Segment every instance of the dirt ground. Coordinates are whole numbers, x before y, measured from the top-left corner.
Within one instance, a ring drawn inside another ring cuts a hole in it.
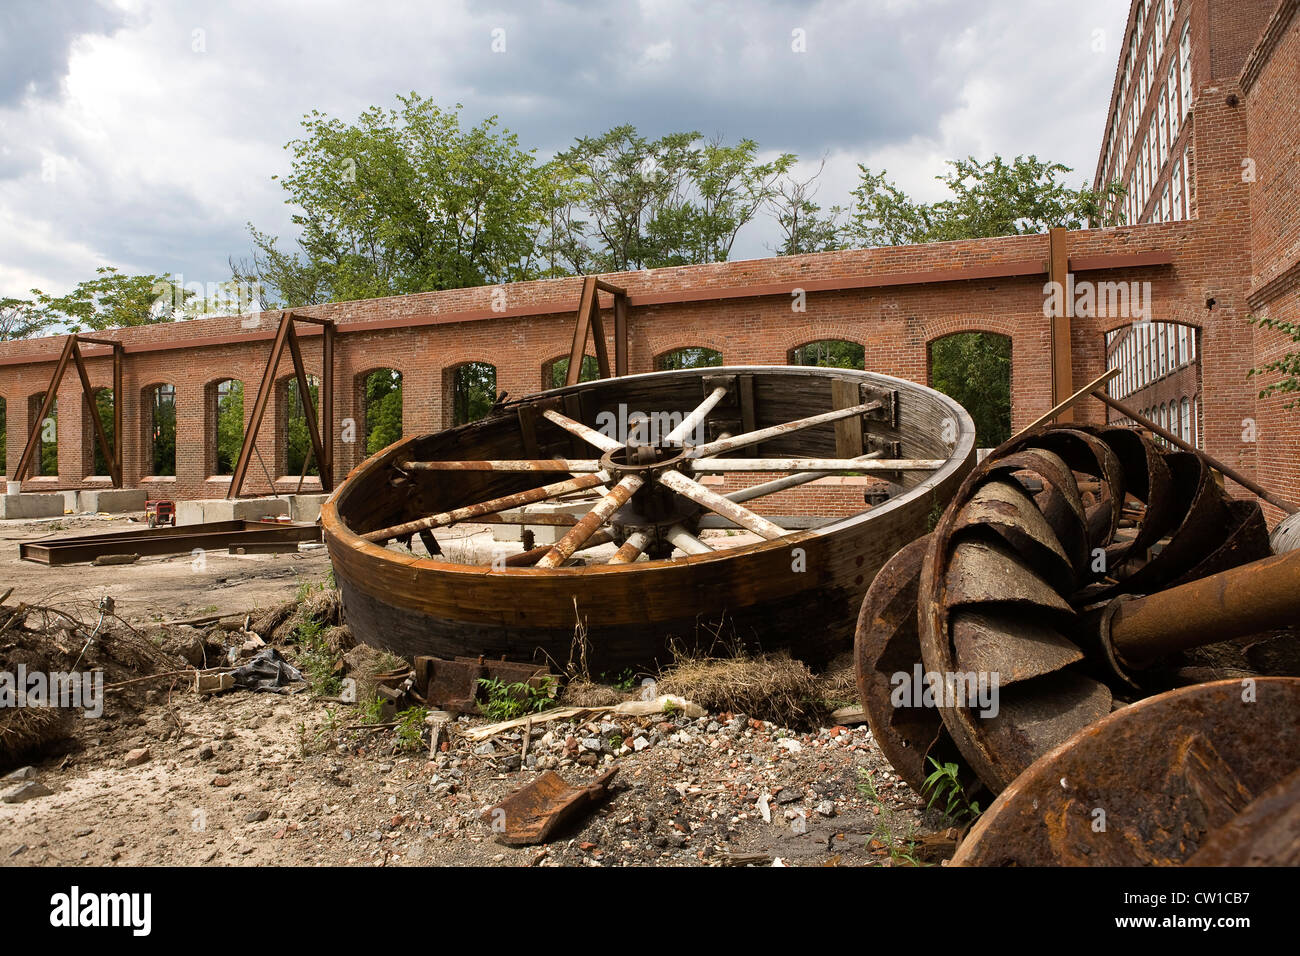
[[[33,766],[32,774],[52,794],[0,807],[0,865],[150,865],[895,865],[939,860],[951,848],[942,826],[890,769],[865,726],[784,728],[740,714],[714,713],[694,720],[679,713],[632,718],[597,715],[576,723],[537,722],[528,737],[509,731],[482,743],[461,734],[488,719],[460,717],[436,754],[428,753],[428,738],[404,745],[394,729],[355,729],[365,719],[357,707],[313,696],[300,683],[282,694],[239,691],[200,697],[180,678],[163,678],[118,694],[110,692],[102,719],[77,718],[72,740]],[[17,560],[17,542],[47,535],[92,533],[129,527],[124,520],[81,517],[44,522],[0,522],[0,591],[14,587],[9,603],[91,603],[112,594],[119,616],[139,627],[208,614],[268,608],[292,599],[327,576],[329,565],[323,549],[276,556],[156,557],[128,567],[48,567]],[[612,766],[618,767],[612,794],[599,808],[547,846],[512,848],[497,842],[483,812],[548,768],[576,785]]]

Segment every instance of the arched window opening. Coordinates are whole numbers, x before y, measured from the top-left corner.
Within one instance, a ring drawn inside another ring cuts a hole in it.
[[[683,347],[662,354],[656,358],[656,369],[661,371],[666,370],[689,369],[721,366],[723,362],[721,352],[705,347]]]
[[[865,349],[863,345],[851,341],[834,339],[824,339],[807,343],[791,350],[789,358],[791,364],[795,365],[853,369],[863,370],[865,366]]]
[[[228,379],[216,383],[212,388],[211,400],[213,429],[212,439],[214,451],[213,474],[220,476],[233,474],[244,439],[244,386],[241,381]]]
[[[544,364],[542,372],[542,389],[548,389],[559,388],[565,385],[570,361],[568,355],[554,359]],[[600,376],[598,359],[592,355],[584,355],[580,369],[579,382],[596,381]]]
[[[380,368],[366,375],[363,384],[363,397],[365,420],[365,453],[370,455],[399,440],[403,433],[402,373],[390,368]]]
[[[44,392],[30,396],[28,413],[29,429],[35,429],[39,435],[37,449],[30,466],[30,475],[35,476],[55,476],[58,472],[58,449],[57,445],[58,427],[58,401],[56,397],[44,419],[38,419],[45,396]]]
[[[492,364],[479,362],[467,362],[453,368],[449,371],[453,426],[465,424],[485,417],[495,403],[497,370]]]
[[[161,384],[147,389],[145,395],[148,412],[148,430],[151,469],[149,475],[163,477],[176,476],[176,427],[175,386],[168,384]]]
[[[961,332],[931,341],[929,348],[930,385],[953,398],[967,410],[975,423],[977,444],[981,447],[994,447],[1009,438],[1011,433],[1011,338],[1000,334],[983,332]]]
[[[110,449],[115,448],[115,421],[114,408],[115,398],[113,390],[109,388],[101,388],[94,392],[94,413],[98,417]],[[111,474],[110,464],[105,457],[95,434],[92,420],[87,420],[83,439],[89,442],[92,452],[92,475],[97,476],[107,476]]]
[[[287,428],[285,436],[286,459],[285,474],[289,476],[308,475],[319,475],[319,464],[315,459],[310,432],[308,428],[305,409],[298,381],[295,377],[287,380],[285,388],[285,406],[287,413]],[[318,378],[308,375],[308,400],[315,411],[319,429],[320,415],[320,387]]]

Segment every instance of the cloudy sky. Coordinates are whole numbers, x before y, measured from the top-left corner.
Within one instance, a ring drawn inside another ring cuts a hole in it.
[[[683,0],[523,0],[516,4],[415,0],[0,0],[0,295],[25,296],[31,287],[62,293],[106,264],[129,272],[180,273],[185,282],[218,283],[228,278],[227,257],[248,254],[247,222],[280,235],[292,235],[281,188],[270,177],[289,168],[285,145],[312,108],[350,120],[370,104],[393,105],[395,93],[415,90],[449,107],[460,101],[471,123],[492,113],[544,158],[580,136],[629,122],[649,136],[690,128],[728,140],[753,137],[767,153],[793,151],[813,166],[827,157],[818,202],[844,202],[859,163],[886,169],[903,188],[920,198],[938,198],[934,177],[950,157],[1031,154],[1072,165],[1079,180],[1092,178],[1128,0],[871,0],[687,2]],[[735,258],[763,256],[776,236],[767,222],[756,222],[739,236]]]

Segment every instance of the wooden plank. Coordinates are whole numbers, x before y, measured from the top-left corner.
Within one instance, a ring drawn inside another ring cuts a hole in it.
[[[594,277],[589,276],[584,278],[576,319],[565,383],[566,386],[578,384],[580,380],[582,362],[585,354],[585,349],[591,322],[592,307],[596,299],[596,281]]]
[[[39,447],[43,422],[49,414],[57,395],[57,391],[75,347],[76,339],[75,335],[68,335],[47,389],[43,397],[42,404],[34,424],[29,426],[28,439],[13,475],[14,480],[21,481],[26,477],[34,456],[35,450]]]
[[[836,456],[844,459],[855,458],[864,454],[863,437],[863,423],[860,418],[839,420],[835,423],[836,445]],[[860,404],[860,384],[855,381],[844,381],[836,379],[831,381],[832,408],[837,410],[851,407]]]

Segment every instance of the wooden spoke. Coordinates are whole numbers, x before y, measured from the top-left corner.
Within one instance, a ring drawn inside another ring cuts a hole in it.
[[[646,532],[636,531],[629,535],[625,541],[610,559],[608,563],[613,564],[621,564],[634,562],[639,556],[649,542],[650,537]]]
[[[584,517],[554,545],[538,563],[539,568],[557,568],[571,557],[581,544],[591,537],[618,508],[622,507],[643,484],[645,480],[635,475],[626,475],[610,489]]]
[[[408,461],[399,463],[395,466],[401,471],[461,471],[532,472],[594,473],[600,470],[600,461],[595,459],[557,459],[480,460],[468,461]]]
[[[543,413],[543,417],[560,427],[579,437],[603,451],[611,451],[624,447],[621,443],[555,410],[548,410]]]
[[[681,525],[674,525],[667,533],[666,537],[675,547],[687,554],[698,554],[711,553],[714,549],[702,541]]]
[[[692,457],[699,458],[721,454],[743,447],[783,436],[793,432],[846,418],[862,415],[882,407],[881,401],[873,401],[749,432],[697,446],[692,453]]]
[[[438,513],[421,519],[370,532],[360,536],[366,541],[380,543],[399,537],[406,537],[423,530],[429,530],[553,498],[601,485],[608,481],[609,476],[602,472],[592,475],[585,475],[445,512]]]
[[[506,567],[530,567],[536,565],[550,550],[551,546],[544,545],[506,557],[504,563]],[[612,535],[602,531],[592,535],[577,551],[580,551],[610,543],[614,540]]]
[[[727,386],[718,386],[707,396],[703,402],[666,436],[665,443],[681,442],[696,429],[709,413],[726,395],[728,391]]]
[[[765,496],[789,488],[801,485],[831,474],[825,471],[812,471],[789,475],[751,486],[725,495],[729,500],[738,503]],[[876,451],[859,457],[856,461],[869,461],[881,458],[884,452]]]
[[[672,526],[666,533],[666,538],[680,550],[688,554],[710,553],[714,550],[689,532],[684,526],[678,524]],[[624,543],[609,560],[609,564],[621,564],[635,562],[649,542],[651,536],[639,530],[629,535]]]
[[[667,471],[659,475],[659,483],[769,540],[782,537],[786,533],[782,528],[677,472]]]
[[[694,473],[743,472],[799,472],[814,471],[823,473],[844,472],[922,471],[933,471],[943,466],[946,460],[926,459],[866,459],[774,458],[760,458],[754,459],[710,457],[691,459],[690,466]]]

